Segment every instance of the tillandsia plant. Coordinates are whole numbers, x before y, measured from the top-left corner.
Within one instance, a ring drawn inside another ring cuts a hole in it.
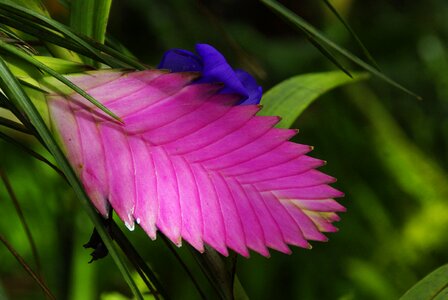
[[[269,248],[285,253],[291,253],[290,245],[311,249],[310,241],[327,241],[324,233],[338,231],[332,223],[339,220],[337,213],[346,209],[333,198],[343,197],[343,193],[330,186],[336,179],[317,170],[326,162],[307,155],[313,147],[292,142],[297,130],[288,128],[304,109],[322,93],[336,86],[362,79],[363,75],[349,73],[352,79],[340,72],[313,74],[291,78],[263,94],[262,88],[247,71],[232,68],[221,53],[209,44],[196,44],[196,53],[181,49],[167,50],[155,70],[147,68],[129,55],[122,54],[120,45],[105,46],[105,30],[111,1],[71,1],[71,29],[55,21],[38,1],[16,2],[0,0],[0,21],[2,25],[0,44],[0,82],[2,90],[0,105],[15,116],[14,120],[1,118],[1,125],[34,135],[54,158],[57,166],[31,150],[32,155],[48,163],[68,181],[84,205],[96,228],[93,237],[85,246],[95,248],[93,259],[103,257],[109,251],[136,297],[142,296],[117,245],[121,248],[154,297],[169,297],[159,280],[113,221],[112,214],[116,214],[131,231],[137,223],[151,239],[156,239],[158,230],[178,247],[185,239],[199,254],[195,254],[222,298],[233,298],[235,277],[233,256],[224,260],[232,251],[247,258],[252,250],[266,257],[270,256]],[[302,93],[302,85],[311,82],[319,86],[320,90]],[[323,41],[313,29],[305,27],[315,45]],[[361,61],[373,74],[391,80]],[[38,282],[50,298],[45,283],[39,278]],[[348,54],[356,63],[361,60]],[[98,8],[98,15],[92,13],[93,8]],[[208,297],[197,287],[203,298]],[[232,264],[230,273],[226,262]],[[86,19],[79,18],[86,12]]]
[[[332,199],[343,194],[327,185],[335,179],[314,169],[324,163],[306,155],[312,148],[287,141],[296,134],[295,130],[275,128],[280,118],[255,115],[260,108],[261,89],[250,75],[243,71],[233,70],[218,51],[209,45],[197,44],[200,58],[183,51],[176,50],[166,53],[160,66],[182,72],[155,70],[128,72],[114,70],[96,71],[85,74],[67,76],[70,80],[120,117],[120,122],[103,113],[79,95],[70,91],[59,90],[54,80],[45,84],[52,92],[46,96],[52,128],[59,138],[60,144],[98,211],[107,218],[110,205],[131,230],[137,222],[153,240],[158,229],[177,245],[184,239],[199,251],[204,252],[204,241],[223,255],[228,255],[227,247],[245,256],[249,256],[248,247],[268,257],[267,246],[289,254],[288,244],[309,248],[308,240],[327,240],[321,232],[336,231],[331,223],[339,219],[335,212],[344,211],[343,207]]]

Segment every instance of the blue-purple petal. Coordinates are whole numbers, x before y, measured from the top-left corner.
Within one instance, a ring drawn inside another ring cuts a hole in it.
[[[195,54],[189,51],[181,49],[172,49],[165,52],[160,63],[158,67],[160,69],[167,69],[173,72],[184,72],[193,71],[200,72],[203,68],[202,59]]]
[[[221,92],[224,93],[233,93],[238,94],[246,98],[249,96],[246,90],[236,75],[234,71],[227,62],[223,55],[213,47],[209,45],[205,44],[196,44],[196,50],[198,54],[199,54],[203,61],[203,69],[202,71],[203,75],[200,81],[205,82],[220,82],[224,84],[224,87]]]
[[[250,74],[243,70],[239,69],[235,69],[235,73],[237,77],[240,81],[246,90],[248,95],[249,95],[248,98],[240,102],[240,105],[257,104],[259,104],[262,96],[262,87],[258,85],[256,81]]]
[[[258,104],[262,96],[262,88],[257,83],[255,79],[248,73],[242,70],[232,68],[221,53],[213,47],[207,44],[197,44],[196,49],[197,55],[189,51],[181,49],[171,49],[164,54],[158,68],[161,69],[168,69],[174,72],[185,72],[192,71],[201,72],[202,76],[195,82],[210,83],[223,83],[224,86],[219,93],[229,93],[241,95],[241,102],[238,104]]]

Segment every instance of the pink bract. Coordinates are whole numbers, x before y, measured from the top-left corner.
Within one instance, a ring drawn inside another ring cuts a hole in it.
[[[191,84],[199,74],[191,73],[169,73],[157,70],[135,72],[101,71],[67,77],[123,119],[123,124],[116,122],[77,94],[64,95],[52,94],[47,97],[52,121],[52,127],[58,135],[69,160],[81,179],[87,192],[95,206],[102,215],[107,216],[109,204],[131,230],[137,222],[153,240],[158,229],[177,245],[184,239],[200,252],[204,250],[204,242],[226,256],[229,248],[247,257],[250,249],[269,257],[268,247],[290,254],[288,244],[306,248],[310,247],[308,240],[326,241],[322,232],[333,232],[337,230],[331,223],[340,219],[335,213],[346,210],[332,198],[344,195],[328,185],[336,180],[316,170],[325,162],[306,155],[312,147],[289,142],[290,138],[297,134],[295,130],[274,128],[280,118],[256,116],[261,107],[257,105],[234,106],[240,100],[238,96],[217,93],[222,86],[217,84]]]

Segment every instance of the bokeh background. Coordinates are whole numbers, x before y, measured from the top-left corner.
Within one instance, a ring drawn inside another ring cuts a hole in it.
[[[274,252],[269,260],[254,253],[250,259],[238,258],[237,273],[248,295],[253,299],[396,299],[426,274],[448,261],[448,50],[448,2],[444,0],[411,1],[393,0],[332,0],[333,4],[352,26],[376,60],[382,71],[424,98],[420,101],[375,78],[335,90],[323,96],[301,115],[293,127],[301,129],[297,142],[316,146],[312,156],[327,160],[329,164],[321,169],[339,179],[335,186],[347,194],[341,201],[347,208],[339,224],[340,232],[332,234],[328,243],[313,243],[313,250],[295,249],[290,256]],[[114,0],[109,27],[110,36],[119,41],[144,63],[156,67],[163,52],[171,48],[193,49],[196,42],[211,43],[226,56],[233,66],[244,68],[254,75],[266,90],[293,75],[331,70],[336,68],[298,32],[257,1]],[[7,143],[0,141],[0,167],[8,177],[21,205],[36,242],[44,276],[58,299],[124,299],[130,295],[126,285],[110,257],[88,265],[89,252],[81,247],[88,239],[93,227],[69,187],[54,171]],[[127,234],[142,255],[154,269],[174,299],[195,299],[199,297],[185,273],[160,239],[153,242],[139,229]],[[330,38],[361,57],[362,53],[347,31],[321,1],[290,1],[280,1],[324,32]],[[0,298],[6,295],[11,299],[43,299],[38,287],[4,247],[0,247]],[[4,186],[0,185],[0,231],[31,266],[35,266],[28,241]],[[205,289],[213,296],[213,290],[185,248],[178,249]],[[53,17],[67,23],[66,9],[57,1],[46,1]],[[38,150],[36,141],[8,132]],[[348,62],[340,59],[350,70],[360,70]]]

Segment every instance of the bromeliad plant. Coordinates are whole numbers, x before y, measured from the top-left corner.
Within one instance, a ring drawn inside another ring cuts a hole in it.
[[[233,71],[219,52],[209,45],[199,44],[197,49],[201,56],[197,66],[192,66],[182,59],[193,60],[195,56],[184,56],[185,52],[168,52],[161,65],[166,68],[174,64],[174,69],[192,69],[200,72],[172,72],[157,70],[126,72],[114,70],[96,71],[85,74],[67,76],[70,80],[120,117],[121,122],[106,115],[79,95],[71,91],[61,90],[54,80],[43,86],[49,86],[49,93],[46,97],[51,125],[72,166],[81,180],[87,193],[97,209],[104,217],[108,217],[109,204],[131,231],[136,221],[153,240],[158,229],[179,247],[183,238],[200,252],[204,252],[204,242],[227,257],[229,248],[244,256],[249,256],[249,248],[265,256],[269,256],[268,247],[290,254],[287,244],[310,248],[308,240],[327,240],[322,233],[337,230],[330,223],[339,219],[334,212],[344,211],[343,207],[332,199],[343,195],[328,185],[335,179],[313,169],[322,165],[323,161],[306,156],[312,147],[287,142],[297,131],[273,127],[280,121],[278,117],[256,116],[260,108],[256,103],[260,100],[261,90],[250,75],[241,71]]]
[[[310,248],[309,241],[326,241],[323,232],[337,231],[332,223],[340,219],[336,213],[346,210],[335,199],[343,194],[330,186],[335,179],[316,170],[325,163],[306,154],[313,148],[288,141],[296,134],[296,130],[276,127],[280,120],[276,113],[283,112],[287,115],[281,126],[289,127],[301,112],[323,91],[354,80],[340,73],[313,74],[316,84],[324,77],[320,92],[301,94],[300,82],[309,82],[309,75],[292,78],[269,91],[262,97],[262,90],[253,77],[243,70],[233,69],[216,49],[206,44],[197,44],[195,53],[176,48],[165,53],[157,69],[149,70],[133,59],[120,53],[119,49],[104,45],[106,24],[110,1],[97,1],[103,4],[97,15],[88,15],[87,22],[93,30],[74,17],[71,25],[79,34],[51,19],[43,7],[33,2],[16,3],[0,0],[0,21],[3,25],[0,42],[1,57],[0,62],[1,106],[15,114],[20,123],[3,119],[0,124],[34,134],[53,156],[58,166],[52,166],[65,177],[85,205],[100,238],[87,244],[93,247],[104,243],[136,296],[142,298],[115,243],[122,248],[155,297],[159,294],[168,297],[155,276],[111,219],[113,210],[131,231],[137,222],[151,239],[155,239],[158,231],[179,247],[184,239],[202,254],[199,258],[223,298],[232,298],[233,273],[226,277],[226,285],[214,272],[223,272],[222,259],[215,251],[227,257],[230,249],[248,258],[249,249],[269,257],[269,248],[290,254],[289,245]],[[79,13],[90,11],[89,1],[73,1],[72,10]],[[43,43],[41,48],[30,47],[27,42],[30,37]],[[270,116],[262,115],[260,99]]]

